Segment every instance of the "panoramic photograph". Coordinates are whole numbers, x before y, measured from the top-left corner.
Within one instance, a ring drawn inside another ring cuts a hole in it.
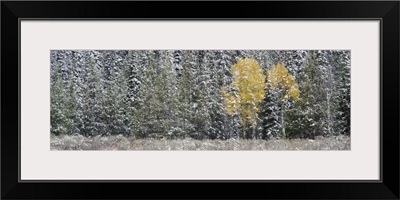
[[[328,151],[351,150],[351,129],[350,124],[351,50],[239,50],[50,50],[50,151],[90,150],[111,151],[117,150],[184,151],[235,151],[317,150]]]

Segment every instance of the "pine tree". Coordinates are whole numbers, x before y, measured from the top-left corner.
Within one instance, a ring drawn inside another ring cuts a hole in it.
[[[337,94],[338,102],[335,119],[336,127],[335,131],[338,134],[350,134],[350,78],[351,74],[350,73],[350,51],[333,51],[334,62],[333,62],[336,67],[335,79],[337,80]]]
[[[84,113],[83,109],[85,100],[85,97],[83,91],[84,80],[87,68],[85,67],[87,66],[85,57],[88,55],[88,51],[71,51],[72,59],[71,64],[72,62],[72,80],[71,84],[73,85],[75,104],[76,108],[75,119],[75,127],[73,132],[77,134],[85,134],[83,133],[84,127]]]
[[[280,109],[281,109],[281,104],[278,97],[275,92],[267,83],[268,80],[266,78],[266,95],[264,101],[260,104],[261,110],[260,115],[261,121],[260,123],[262,131],[262,139],[274,138],[272,137],[278,138],[281,136],[280,133],[282,129]],[[262,65],[263,69],[267,71],[277,64],[277,63],[282,62],[282,56],[280,56],[280,51],[274,50],[266,51],[264,65]]]
[[[142,76],[143,76],[140,63],[140,51],[129,50],[123,62],[126,71],[124,75],[126,79],[127,85],[126,84],[127,89],[126,104],[126,117],[128,121],[128,125],[129,135],[137,137],[136,136],[140,135],[138,130],[140,130],[139,126],[138,115],[140,98],[139,93],[141,88],[142,82]]]
[[[210,82],[209,59],[208,61],[209,51],[199,51],[197,55],[197,60],[196,65],[192,66],[195,72],[194,82],[195,86],[193,89],[192,98],[193,102],[194,114],[193,119],[196,126],[196,130],[198,135],[197,138],[200,139],[208,138],[209,136],[211,125],[211,119],[209,105],[211,100],[210,97],[210,89],[209,91]]]
[[[287,133],[288,137],[301,137],[314,138],[315,136],[323,134],[326,129],[326,124],[324,118],[325,117],[326,99],[325,91],[322,86],[324,82],[321,69],[319,67],[319,55],[317,51],[310,51],[307,58],[302,67],[302,69],[298,76],[297,80],[301,94],[298,101],[294,102],[294,107],[288,112],[285,114],[288,122],[287,127]]]
[[[225,109],[224,102],[224,97],[222,92],[219,88],[225,87],[229,87],[232,81],[232,76],[230,73],[230,65],[231,67],[230,57],[227,51],[226,50],[222,51],[213,51],[213,57],[208,59],[212,61],[209,67],[211,71],[210,78],[211,80],[209,85],[210,97],[211,100],[210,105],[211,128],[210,132],[211,138],[226,139],[233,137],[234,134],[232,129],[230,126],[230,117]]]
[[[85,78],[83,86],[82,91],[84,95],[83,110],[83,123],[84,121],[83,134],[86,136],[90,136],[101,135],[106,134],[106,126],[101,119],[101,114],[103,110],[102,101],[102,86],[100,76],[100,72],[96,63],[96,58],[94,53],[92,53],[89,58],[89,62],[87,64],[88,69]]]
[[[62,81],[61,78],[60,74],[57,74],[53,79],[51,89],[51,114],[50,112],[51,118],[51,131],[52,133],[57,135],[62,134],[68,134],[68,130],[66,126],[67,124],[67,118],[65,110],[65,105]]]
[[[156,73],[155,68],[156,68],[154,59],[154,53],[151,51],[140,51],[140,64],[142,71],[143,69],[142,76],[142,82],[141,87],[139,92],[139,96],[138,107],[139,109],[134,121],[136,121],[135,130],[135,134],[137,137],[144,138],[148,137],[153,131],[152,128],[152,122],[154,122],[154,118],[155,114],[153,109],[154,103],[155,98],[153,97],[154,93],[154,77]]]
[[[130,128],[132,133],[134,137],[138,138],[142,138],[146,136],[147,128],[144,126],[146,114],[146,106],[148,105],[146,101],[147,95],[146,88],[151,87],[150,61],[151,52],[143,50],[138,50],[131,56],[134,56],[132,65],[130,70],[132,75],[128,79],[128,84],[130,88],[130,101],[134,104],[131,105]]]
[[[284,114],[288,104],[287,104],[290,99],[297,101],[300,95],[299,88],[295,80],[295,77],[291,75],[282,63],[278,63],[278,64],[272,67],[268,72],[268,85],[271,89],[280,103],[281,123],[282,131],[281,133],[284,138],[288,137],[285,131],[285,118]]]
[[[141,98],[139,107],[142,118],[141,125],[143,137],[151,136],[152,137],[161,138],[176,137],[172,136],[175,130],[175,126],[173,123],[176,117],[177,113],[176,109],[177,107],[175,99],[176,88],[174,86],[175,84],[171,56],[169,52],[156,51],[147,52],[149,57],[146,71],[145,72],[140,96]]]
[[[73,133],[76,126],[75,122],[76,110],[76,103],[74,87],[72,79],[74,78],[67,69],[66,65],[68,58],[64,55],[70,55],[63,51],[59,52],[53,51],[51,53],[53,59],[54,59],[51,63],[51,116],[51,132],[58,135],[61,134],[67,134],[69,135]]]
[[[196,133],[195,128],[193,121],[194,115],[192,115],[193,111],[192,111],[194,103],[193,102],[193,96],[195,84],[194,81],[195,74],[194,73],[194,67],[192,67],[196,65],[196,58],[195,51],[191,51],[187,50],[188,51],[182,51],[182,67],[181,74],[180,78],[177,83],[177,96],[178,102],[180,102],[177,110],[178,116],[177,115],[179,129],[182,131],[181,136],[182,138],[189,137],[196,137]]]
[[[266,95],[264,100],[261,105],[260,104],[261,110],[260,117],[262,121],[262,139],[266,139],[274,137],[276,138],[281,136],[279,134],[282,129],[281,120],[280,109],[281,103],[280,105],[279,97],[276,95],[271,87],[267,85],[267,81],[266,83],[267,87],[266,88]]]
[[[182,68],[182,61],[181,52],[171,51],[165,51],[165,58],[163,64],[162,74],[167,84],[163,85],[165,91],[164,96],[166,105],[166,109],[168,114],[168,126],[165,128],[168,128],[168,133],[167,131],[168,138],[183,138],[184,132],[181,128],[180,124],[177,123],[180,118],[180,109],[181,103],[179,100],[179,90],[178,83],[181,76],[179,75],[177,69],[181,72]]]
[[[173,138],[181,137],[182,131],[176,128],[178,127],[175,123],[177,116],[178,103],[176,99],[177,94],[175,70],[173,66],[173,55],[171,51],[161,51],[160,54],[158,66],[159,70],[158,75],[156,79],[156,88],[157,92],[156,94],[156,98],[159,98],[160,108],[159,114],[160,116],[159,122],[161,123],[162,127],[162,137]]]
[[[124,62],[122,57],[118,54],[114,54],[111,58],[113,60],[109,63],[113,66],[109,67],[110,72],[109,79],[103,93],[102,98],[102,104],[103,108],[102,117],[102,121],[106,126],[106,130],[105,135],[116,135],[121,134],[126,135],[130,135],[130,120],[128,116],[129,112],[128,97],[128,88],[127,69]]]

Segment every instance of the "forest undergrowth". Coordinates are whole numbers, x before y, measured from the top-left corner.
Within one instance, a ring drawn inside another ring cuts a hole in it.
[[[112,136],[103,136],[87,137],[80,135],[58,135],[51,134],[50,141],[50,146],[51,150],[151,150],[155,151],[160,150],[207,150],[211,151],[218,150],[351,150],[351,141],[349,136],[342,135],[338,136],[325,137],[317,136],[314,140],[310,139],[271,139],[267,140],[253,139],[235,139],[221,140],[217,139],[213,140],[195,140],[190,138],[184,139],[164,140],[147,138],[149,139],[137,139],[120,135]]]

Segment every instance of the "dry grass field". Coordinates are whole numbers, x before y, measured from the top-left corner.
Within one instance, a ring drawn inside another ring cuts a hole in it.
[[[204,150],[208,151],[223,150],[350,150],[350,146],[351,142],[350,137],[345,136],[318,138],[314,140],[306,139],[298,139],[284,140],[280,139],[262,140],[237,140],[233,139],[227,140],[195,140],[191,139],[175,140],[143,139],[137,139],[121,136],[96,137],[88,138],[80,135],[72,136],[63,135],[57,136],[52,134],[51,136],[50,144],[51,150]]]

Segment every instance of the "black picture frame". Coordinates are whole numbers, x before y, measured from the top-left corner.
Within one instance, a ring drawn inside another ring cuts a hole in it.
[[[127,199],[180,199],[185,198],[251,199],[255,198],[268,199],[399,199],[399,59],[399,11],[400,3],[396,1],[293,1],[260,1],[248,2],[232,1],[204,2],[174,1],[149,1],[145,2],[133,1],[117,1],[113,2],[101,1],[58,1],[1,1],[1,67],[2,89],[1,158],[1,199]],[[19,54],[20,50],[19,35],[20,19],[67,19],[71,20],[90,19],[120,19],[145,19],[212,20],[216,19],[257,20],[273,19],[278,20],[295,19],[318,20],[322,19],[349,20],[377,19],[381,21],[381,81],[380,85],[381,163],[381,181],[222,181],[58,181],[20,181],[19,170],[19,144],[21,101]],[[147,189],[154,191],[149,193]]]

